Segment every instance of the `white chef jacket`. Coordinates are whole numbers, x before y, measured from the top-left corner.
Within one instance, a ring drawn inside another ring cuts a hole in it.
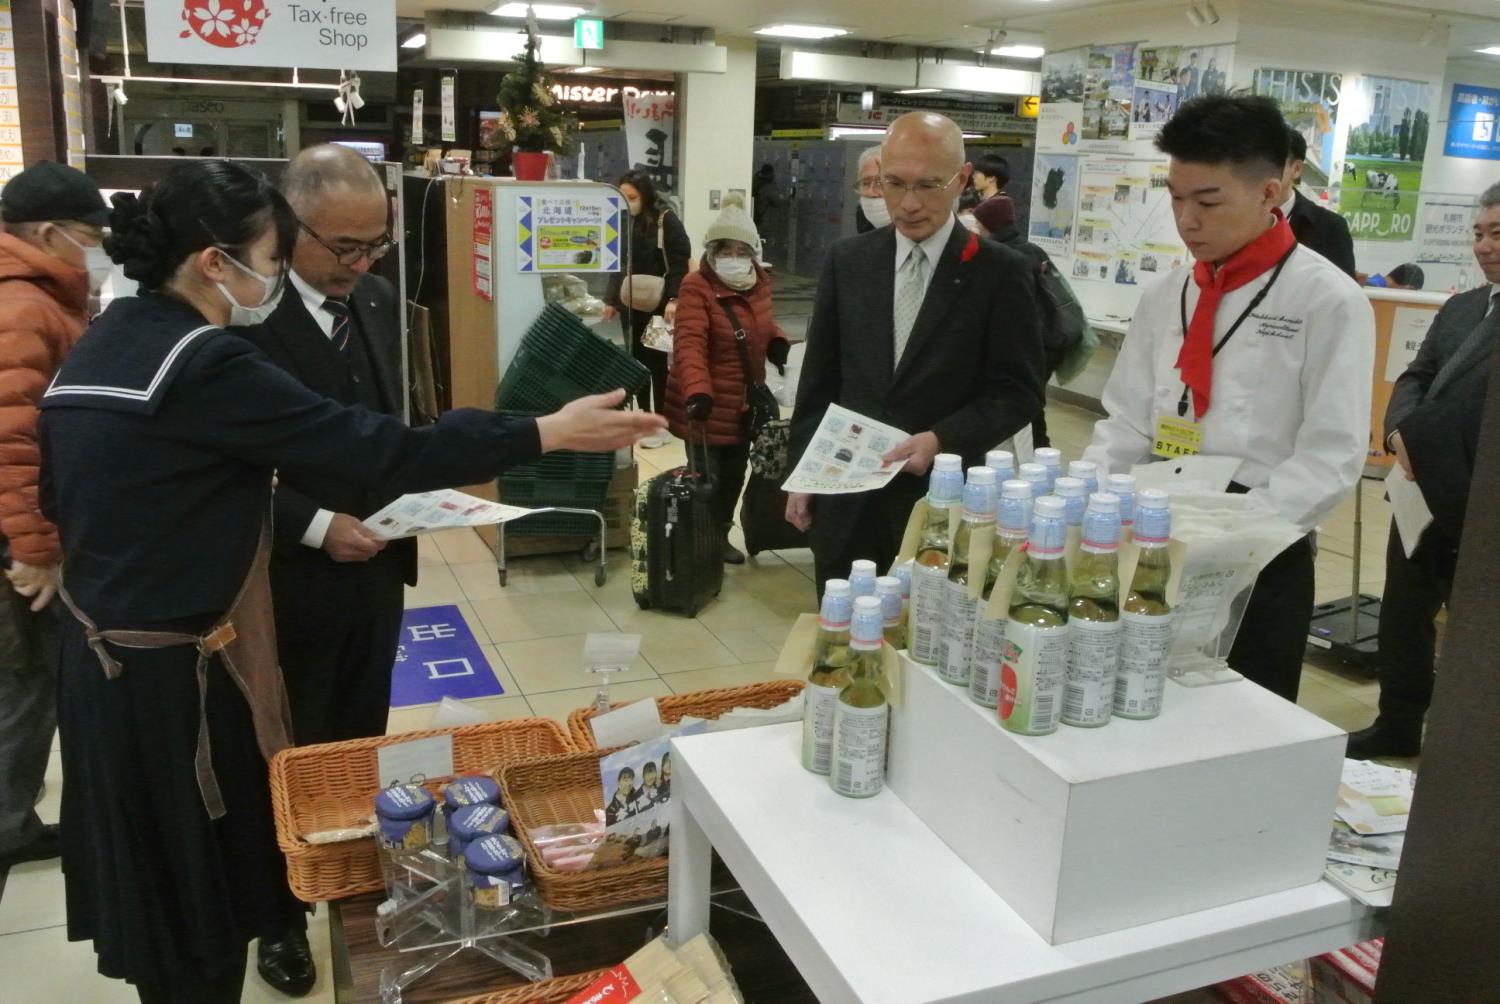
[[[1298,245],[1268,294],[1213,360],[1210,406],[1200,423],[1202,454],[1240,458],[1242,462],[1233,480],[1270,502],[1281,515],[1308,532],[1356,485],[1367,457],[1371,432],[1371,400],[1375,337],[1373,309],[1355,282],[1320,255]],[[1109,417],[1097,423],[1085,458],[1099,464],[1101,472],[1128,473],[1130,466],[1151,460],[1157,420],[1162,416],[1176,417],[1184,386],[1175,364],[1184,339],[1179,300],[1187,280],[1186,315],[1190,323],[1200,294],[1187,263],[1145,289],[1102,397]],[[1222,297],[1215,320],[1216,346],[1270,278],[1270,271]],[[1187,417],[1194,415],[1190,396]]]

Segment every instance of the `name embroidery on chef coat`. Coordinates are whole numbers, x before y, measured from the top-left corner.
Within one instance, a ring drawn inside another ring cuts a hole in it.
[[[1255,334],[1264,337],[1273,337],[1285,339],[1294,339],[1301,334],[1306,322],[1305,318],[1253,313],[1250,318],[1257,323]]]

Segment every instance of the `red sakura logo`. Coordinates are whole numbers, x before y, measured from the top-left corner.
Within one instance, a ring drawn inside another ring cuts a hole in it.
[[[181,39],[194,35],[217,47],[234,48],[255,44],[269,13],[265,0],[184,0],[182,18],[187,26],[180,34]]]

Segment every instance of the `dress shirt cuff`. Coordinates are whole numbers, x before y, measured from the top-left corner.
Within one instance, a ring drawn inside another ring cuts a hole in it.
[[[324,509],[319,509],[310,522],[301,539],[301,543],[311,548],[322,549],[334,512]]]

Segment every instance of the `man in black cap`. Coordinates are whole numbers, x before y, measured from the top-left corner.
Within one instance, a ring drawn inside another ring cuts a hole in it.
[[[60,552],[56,528],[41,514],[36,496],[40,458],[36,439],[37,405],[55,372],[86,326],[88,298],[103,282],[112,265],[101,247],[109,212],[96,185],[81,171],[44,161],[18,174],[0,190],[0,215],[6,228],[0,235],[0,566],[6,573],[0,580],[0,870],[14,863],[53,857],[59,853],[57,827],[42,824],[33,807],[42,785],[55,726],[57,619],[52,601],[57,589]]]

